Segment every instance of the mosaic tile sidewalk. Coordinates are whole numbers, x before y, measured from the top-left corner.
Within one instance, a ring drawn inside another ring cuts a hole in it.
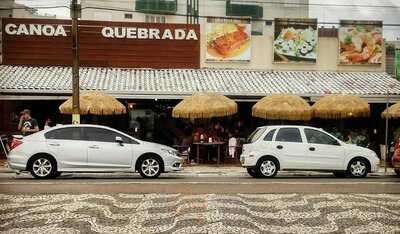
[[[360,194],[324,194],[310,195],[288,194],[261,194],[253,195],[245,194],[223,195],[208,194],[203,195],[159,194],[121,194],[113,195],[84,194],[78,195],[60,194],[56,195],[0,195],[0,233],[7,233],[372,233],[400,233],[400,195],[380,194],[376,195]]]

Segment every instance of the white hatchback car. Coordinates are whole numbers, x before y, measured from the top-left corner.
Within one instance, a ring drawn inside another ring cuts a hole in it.
[[[321,129],[305,126],[265,126],[257,128],[249,137],[248,144],[243,145],[243,152],[240,158],[242,166],[247,168],[248,173],[254,177],[274,177],[279,170],[299,170],[322,171],[333,172],[336,177],[344,177],[348,176],[355,177],[365,177],[369,172],[373,172],[378,170],[379,159],[374,151],[354,145],[344,143]]]
[[[11,168],[20,171],[30,171],[35,178],[50,178],[58,176],[63,172],[133,172],[138,171],[142,177],[149,178],[156,178],[163,172],[178,171],[182,170],[182,162],[176,150],[170,147],[154,143],[142,141],[116,130],[108,127],[96,125],[85,125],[64,125],[51,128],[25,137],[15,138],[11,145],[12,149],[8,156],[8,163]]]

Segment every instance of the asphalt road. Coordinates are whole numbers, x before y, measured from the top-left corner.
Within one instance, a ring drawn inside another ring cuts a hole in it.
[[[228,194],[245,193],[250,194],[273,193],[296,193],[300,194],[333,193],[400,194],[400,178],[393,176],[370,176],[362,179],[340,178],[336,178],[328,174],[324,175],[306,176],[279,175],[272,179],[255,179],[248,176],[226,176],[206,175],[193,177],[186,177],[180,174],[168,174],[157,179],[144,179],[134,174],[65,174],[56,179],[46,180],[37,180],[26,174],[17,176],[11,173],[7,173],[9,174],[0,176],[0,193],[5,194],[49,194],[60,193],[77,194],[86,193],[107,194],[130,193],[140,194],[149,193],[162,193],[167,194],[171,193],[190,194]]]

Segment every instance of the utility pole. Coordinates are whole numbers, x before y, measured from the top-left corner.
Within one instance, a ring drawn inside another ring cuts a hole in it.
[[[80,90],[79,85],[79,51],[78,28],[78,20],[81,16],[81,8],[80,4],[78,4],[77,0],[72,0],[70,8],[70,14],[72,22],[71,28],[72,44],[72,55],[73,59],[72,70],[72,98],[73,102],[72,115],[72,124],[80,124],[80,113],[79,94]]]

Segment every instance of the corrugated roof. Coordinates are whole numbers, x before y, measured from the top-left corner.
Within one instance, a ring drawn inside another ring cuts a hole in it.
[[[85,67],[80,69],[80,86],[82,90],[102,90],[117,95],[133,96],[138,94],[149,95],[176,95],[181,96],[190,94],[197,91],[212,91],[231,96],[239,96],[248,97],[263,96],[273,93],[291,93],[306,96],[321,96],[326,94],[335,93],[353,94],[363,96],[386,95],[388,88],[391,95],[400,95],[400,82],[381,72],[329,72],[307,71],[270,71],[248,70],[206,69],[133,69]],[[43,94],[50,94],[71,93],[71,67],[54,67],[12,66],[0,65],[0,92],[4,93]]]

